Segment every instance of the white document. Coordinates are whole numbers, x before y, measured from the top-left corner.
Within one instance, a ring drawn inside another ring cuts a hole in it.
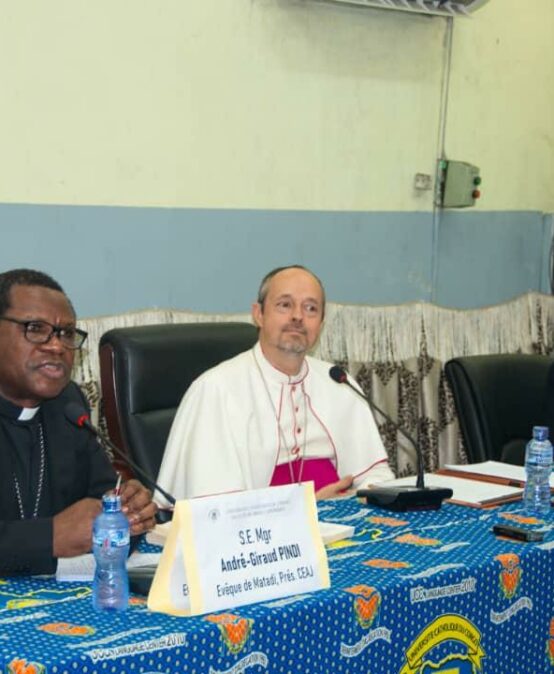
[[[172,522],[169,521],[162,524],[156,524],[153,530],[152,530],[146,534],[146,542],[152,545],[157,545],[163,547],[165,543],[171,527]]]
[[[87,554],[69,558],[59,558],[56,574],[56,580],[59,582],[90,582],[93,580],[96,564],[93,554]],[[134,551],[127,561],[127,568],[129,569],[147,566],[157,566],[162,553],[142,553]]]
[[[325,544],[329,544],[341,540],[351,538],[355,532],[355,527],[351,525],[347,525],[339,523],[319,521],[318,525],[320,533]]]
[[[148,566],[157,566],[161,557],[161,553],[142,553],[135,550],[130,556],[127,562],[127,569],[131,569],[143,567]]]
[[[521,481],[526,482],[526,475],[524,467],[495,461],[486,461],[480,463],[461,465],[450,464],[445,466],[447,469],[496,477]],[[554,489],[554,473],[550,478],[550,487]]]
[[[93,554],[86,554],[75,557],[67,558],[59,558],[56,573],[56,580],[59,582],[91,582],[94,576],[95,568],[95,560]]]

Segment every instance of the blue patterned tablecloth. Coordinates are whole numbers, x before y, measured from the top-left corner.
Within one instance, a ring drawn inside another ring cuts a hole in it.
[[[486,511],[447,505],[437,512],[390,513],[366,507],[354,498],[319,504],[320,518],[355,525],[354,538],[328,546],[332,589],[193,618],[177,618],[149,612],[143,598],[133,597],[128,611],[122,614],[98,613],[92,609],[90,584],[57,583],[52,579],[0,578],[0,658],[3,672],[69,674],[219,673],[410,674],[534,674],[554,673],[554,514],[541,519],[527,515],[519,504]],[[523,543],[495,537],[490,530],[496,522],[517,524],[545,531],[543,543]]]

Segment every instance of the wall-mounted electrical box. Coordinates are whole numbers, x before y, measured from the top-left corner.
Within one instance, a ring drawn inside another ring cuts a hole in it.
[[[476,201],[481,195],[479,187],[481,183],[480,171],[478,167],[466,162],[447,160],[440,160],[438,170],[437,193],[437,205],[443,208],[460,208],[474,206]]]

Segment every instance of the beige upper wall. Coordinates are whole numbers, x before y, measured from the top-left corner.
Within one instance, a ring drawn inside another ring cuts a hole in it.
[[[358,209],[429,209],[429,194],[419,197],[412,192],[413,173],[433,170],[436,145],[443,22],[389,12],[280,0],[95,0],[31,0],[15,3],[3,1],[0,40],[4,105],[0,141],[5,156],[0,169],[0,201],[256,208]]]
[[[483,179],[483,195],[479,208],[494,209],[531,209],[554,213],[554,0],[491,0],[471,20],[454,22],[452,62],[446,141],[446,155],[451,158],[467,160],[480,166]]]
[[[401,13],[322,4],[299,0],[107,0],[21,0],[0,0],[0,80],[2,84],[0,202],[148,205],[196,207],[375,210],[430,210],[432,193],[416,194],[412,187],[415,172],[433,173],[438,149],[439,108],[446,21]],[[533,0],[533,17],[528,17],[519,0],[493,0],[470,20],[456,19],[447,140],[447,155],[480,164],[485,181],[481,208],[527,208],[553,211],[553,64],[551,42],[554,3],[550,0]],[[479,120],[479,130],[466,133],[467,120]],[[516,140],[518,161],[504,139]]]

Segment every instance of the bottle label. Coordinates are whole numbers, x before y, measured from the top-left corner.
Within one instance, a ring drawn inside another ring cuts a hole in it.
[[[552,444],[548,441],[539,442],[539,441],[533,439],[527,444],[525,462],[526,464],[535,465],[543,467],[552,464],[553,456],[553,449]]]
[[[526,464],[533,466],[542,466],[540,467],[550,466],[552,463],[552,453],[534,452],[528,456]]]
[[[130,542],[129,530],[113,530],[111,531],[101,531],[93,535],[93,545],[106,548],[117,548],[127,546]]]
[[[547,466],[551,465],[552,461],[552,452],[538,452],[530,452],[527,458],[527,462],[534,466]]]

